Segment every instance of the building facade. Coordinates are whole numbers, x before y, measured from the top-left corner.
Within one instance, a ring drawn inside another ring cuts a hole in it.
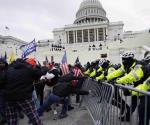
[[[54,42],[58,43],[67,44],[85,43],[96,42],[102,41],[111,40],[121,39],[123,35],[123,26],[124,26],[123,22],[109,22],[109,20],[106,16],[106,12],[103,7],[99,0],[83,0],[83,1],[80,5],[79,9],[76,14],[76,18],[73,24],[69,25],[66,25],[62,28],[57,28],[53,30],[54,38]]]
[[[26,44],[28,43],[20,39],[10,36],[4,36],[0,35],[0,44],[7,44],[20,46]]]

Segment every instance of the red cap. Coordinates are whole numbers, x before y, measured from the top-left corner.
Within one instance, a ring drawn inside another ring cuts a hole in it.
[[[37,65],[35,59],[33,58],[28,58],[26,61],[27,63],[35,67]]]

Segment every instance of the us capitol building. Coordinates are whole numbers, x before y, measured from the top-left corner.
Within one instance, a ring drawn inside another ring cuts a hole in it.
[[[96,59],[103,58],[108,58],[111,62],[116,63],[120,62],[120,55],[125,51],[129,50],[135,53],[137,59],[141,59],[145,51],[150,50],[150,30],[136,31],[129,31],[123,32],[123,27],[124,25],[122,21],[116,22],[110,22],[106,15],[106,12],[103,7],[99,0],[84,0],[80,5],[79,9],[76,14],[76,18],[73,24],[69,25],[65,25],[64,27],[60,28],[55,28],[53,31],[53,39],[39,40],[37,42],[37,48],[36,52],[32,53],[31,56],[36,58],[40,62],[44,61],[46,56],[51,60],[60,63],[65,50],[67,53],[67,57],[68,63],[73,64],[78,56],[80,61],[83,65],[88,61],[92,61]],[[26,44],[26,42],[16,38],[9,36],[0,36],[0,47],[3,48],[0,53],[4,56],[5,50],[9,56],[12,50],[15,54],[15,57],[21,57],[21,50],[19,49],[20,45]]]
[[[79,9],[76,14],[76,18],[73,25],[66,25],[65,27],[61,28],[57,28],[53,30],[54,37],[54,41],[57,41],[65,44],[65,43],[69,44],[78,43],[83,43],[101,41],[110,40],[114,40],[118,39],[119,36],[120,40],[123,36],[123,26],[124,26],[123,22],[110,22],[108,18],[106,16],[106,12],[103,7],[99,0],[83,0],[83,1],[80,5]]]
[[[61,28],[57,28],[53,29],[54,43],[58,44],[65,45],[66,49],[69,54],[68,55],[69,62],[73,63],[78,55],[81,61],[81,62],[86,63],[86,61],[91,61],[98,58],[108,58],[113,62],[115,63],[120,62],[120,54],[121,54],[125,51],[132,51],[136,54],[137,58],[142,58],[142,56],[145,50],[145,45],[150,47],[150,34],[148,30],[138,31],[131,31],[123,32],[123,29],[124,25],[122,21],[114,22],[110,22],[106,15],[106,12],[103,7],[99,0],[83,0],[76,14],[76,18],[73,24],[69,25],[65,25],[65,26]]]

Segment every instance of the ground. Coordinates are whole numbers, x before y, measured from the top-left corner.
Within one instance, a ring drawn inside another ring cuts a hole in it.
[[[93,123],[91,117],[90,118],[88,111],[84,108],[86,107],[78,107],[77,103],[72,105],[76,108],[73,110],[68,112],[68,117],[63,119],[61,119],[53,120],[54,116],[52,111],[48,112],[45,112],[44,116],[42,117],[41,118],[44,124],[45,125],[93,125]],[[19,125],[28,125],[28,119],[25,117],[24,119],[19,121]]]

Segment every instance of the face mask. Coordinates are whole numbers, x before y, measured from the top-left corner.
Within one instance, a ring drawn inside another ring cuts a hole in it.
[[[129,68],[133,65],[134,61],[134,59],[132,58],[124,58],[126,59],[122,59],[122,64],[123,64],[125,68]]]
[[[102,68],[104,68],[104,69],[108,67],[109,64],[107,62],[104,62],[103,66],[102,64]]]
[[[126,60],[122,60],[122,64],[125,66],[129,65],[128,64],[128,61]]]

